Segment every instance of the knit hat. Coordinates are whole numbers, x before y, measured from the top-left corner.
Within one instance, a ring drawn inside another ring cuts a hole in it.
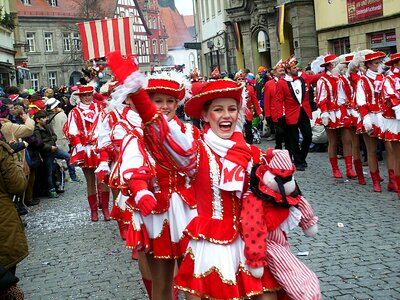
[[[13,102],[18,100],[19,96],[18,94],[12,94],[8,96],[9,99],[13,101]]]
[[[266,68],[263,66],[259,66],[257,72],[260,73],[264,71],[265,71]]]

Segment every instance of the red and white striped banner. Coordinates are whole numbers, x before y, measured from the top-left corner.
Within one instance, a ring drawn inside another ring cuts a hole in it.
[[[124,55],[132,55],[134,47],[133,46],[134,39],[133,26],[133,17],[125,17],[123,18],[116,18],[100,20],[90,21],[77,24],[80,32],[82,43],[82,47],[84,56],[84,60],[88,60],[103,57],[110,52],[118,50]]]

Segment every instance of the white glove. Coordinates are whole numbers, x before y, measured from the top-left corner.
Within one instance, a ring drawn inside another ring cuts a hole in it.
[[[314,237],[318,232],[318,225],[316,224],[306,229],[303,229],[303,232],[306,237]]]
[[[95,173],[100,173],[98,172],[104,171],[106,176],[107,175],[110,174],[111,171],[108,163],[109,162],[104,161],[100,162],[99,166],[96,168]]]
[[[371,132],[373,130],[372,123],[371,119],[369,115],[365,115],[367,116],[364,116],[363,121],[363,125],[367,133]]]
[[[320,115],[322,123],[325,127],[326,126],[329,124],[329,114],[328,112],[324,112]]]
[[[264,271],[264,267],[252,268],[249,267],[249,269],[250,273],[254,276],[253,277],[257,278],[261,278],[263,275]]]
[[[400,120],[400,104],[397,105],[391,108],[394,110],[396,117],[397,120]]]
[[[85,147],[83,146],[82,145],[82,144],[78,144],[77,146],[76,144],[75,150],[76,148],[76,153],[78,153],[82,151],[85,151]]]

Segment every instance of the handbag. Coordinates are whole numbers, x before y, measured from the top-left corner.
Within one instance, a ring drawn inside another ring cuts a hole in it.
[[[1,266],[0,267],[0,290],[1,292],[6,290],[11,286],[16,284],[19,280],[19,278],[17,277],[7,269],[5,267]]]

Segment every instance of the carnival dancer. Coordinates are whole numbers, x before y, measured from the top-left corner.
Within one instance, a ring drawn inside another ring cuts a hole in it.
[[[81,167],[85,177],[87,185],[87,196],[91,212],[91,221],[98,221],[98,201],[96,193],[96,179],[94,171],[98,165],[99,158],[95,151],[95,147],[96,141],[93,136],[94,132],[93,127],[96,120],[101,110],[100,105],[93,102],[94,86],[84,85],[78,87],[78,90],[74,94],[79,97],[79,103],[71,111],[68,116],[68,120],[64,129],[65,135],[69,140],[72,147],[70,165],[77,165]],[[110,220],[108,208],[108,200],[107,205],[103,209],[103,213],[105,221]]]
[[[264,89],[264,113],[265,117],[269,122],[273,122],[273,126],[275,129],[275,149],[282,149],[282,144],[285,139],[285,127],[284,118],[281,118],[281,124],[278,123],[278,118],[276,112],[275,105],[276,107],[275,100],[276,86],[279,79],[285,75],[285,70],[281,59],[273,68],[273,79],[266,82]],[[285,141],[285,148],[288,149],[288,145]]]
[[[390,67],[389,75],[385,77],[383,89],[383,126],[381,136],[382,139],[391,144],[391,148],[388,150],[392,152],[390,156],[393,161],[394,170],[388,168],[389,176],[388,191],[397,191],[399,200],[400,198],[400,123],[400,53],[396,53],[391,55],[390,59],[385,64]]]
[[[297,65],[299,63],[293,55],[283,62],[286,75],[279,79],[276,88],[275,100],[276,106],[276,114],[278,119],[278,123],[286,123],[286,133],[289,144],[289,152],[294,161],[297,170],[304,171],[307,166],[306,158],[308,154],[310,145],[312,141],[312,134],[310,120],[312,117],[312,113],[308,94],[310,85],[317,82],[321,74],[310,75],[304,72],[299,72]],[[301,149],[299,146],[299,129],[303,138],[301,145]]]
[[[338,74],[339,72],[338,87],[338,100],[337,100],[341,113],[341,120],[343,124],[342,133],[345,136],[349,135],[351,140],[352,155],[355,171],[358,179],[358,183],[362,185],[366,185],[363,169],[360,151],[360,136],[356,134],[356,128],[359,117],[359,113],[355,98],[355,92],[360,75],[359,74],[359,63],[353,61],[354,54],[345,54],[337,58],[338,63],[336,67]]]
[[[168,157],[163,157],[160,151],[151,151],[157,158],[157,164],[144,146],[138,129],[123,139],[121,148],[119,170],[122,190],[128,190],[129,196],[126,205],[132,208],[132,221],[128,230],[126,243],[129,248],[133,248],[139,250],[139,263],[141,259],[141,255],[145,255],[150,269],[153,287],[152,292],[152,299],[172,299],[172,285],[176,261],[180,262],[187,247],[188,239],[183,236],[183,231],[187,225],[197,214],[194,192],[188,177],[167,165]],[[181,74],[170,75],[162,74],[151,76],[148,80],[146,91],[142,90],[131,96],[128,101],[133,101],[137,98],[151,98],[148,104],[150,108],[157,108],[160,117],[165,119],[175,132],[179,132],[184,135],[190,134],[194,128],[189,124],[184,125],[175,115],[179,100],[183,99],[187,91]],[[126,95],[137,92],[143,85],[140,79],[140,73],[134,71],[135,67],[127,67],[131,62],[120,63],[123,59],[119,53],[111,53],[108,58],[110,67],[120,82],[125,82],[122,86],[116,89],[115,93],[119,92],[121,88],[126,89]],[[133,73],[121,77],[126,71],[130,71]],[[129,105],[133,108],[133,102]]]
[[[369,53],[364,55],[363,59],[366,69],[365,74],[361,76],[357,84],[356,99],[360,114],[360,119],[357,128],[357,133],[362,134],[367,148],[368,156],[368,164],[373,184],[374,192],[381,192],[380,177],[377,156],[377,149],[378,137],[381,131],[382,115],[381,104],[382,90],[384,77],[380,68],[382,59],[387,55],[383,52],[376,52],[371,50]]]
[[[344,157],[346,169],[346,177],[351,178],[357,177],[352,168],[352,148],[350,132],[346,130],[343,130],[343,120],[347,115],[347,106],[343,102],[340,106],[338,103],[338,90],[339,76],[332,73],[336,65],[337,58],[335,54],[330,54],[320,58],[322,63],[317,59],[315,60],[324,71],[317,83],[316,96],[316,102],[317,106],[320,110],[320,117],[317,121],[322,123],[325,127],[328,140],[328,155],[334,178],[343,178],[338,166],[337,150],[339,138],[342,140]],[[314,62],[311,64],[312,70]]]
[[[176,286],[190,294],[187,299],[209,298],[220,299],[244,298],[266,293],[263,297],[269,298],[269,292],[281,289],[267,269],[261,279],[252,277],[245,266],[244,244],[239,232],[240,199],[247,186],[247,170],[251,165],[252,158],[260,160],[260,151],[246,144],[240,128],[236,127],[242,102],[242,93],[244,86],[230,80],[218,80],[205,84],[200,93],[188,100],[185,105],[186,114],[191,117],[202,118],[206,125],[199,141],[189,131],[185,134],[180,130],[176,130],[157,110],[155,106],[151,105],[151,100],[142,95],[134,96],[134,103],[145,124],[145,138],[156,159],[171,168],[189,175],[195,179],[193,184],[195,188],[199,215],[192,220],[185,229],[185,233],[190,240],[184,259],[175,280]]]
[[[247,92],[246,98],[247,96],[246,106],[247,110],[245,116],[246,121],[244,125],[245,139],[248,144],[253,144],[253,140],[254,136],[252,131],[253,111],[254,110],[256,115],[260,118],[261,122],[263,120],[264,116],[260,106],[254,90],[253,86],[247,83],[245,85]],[[246,77],[245,79],[244,74],[242,71],[238,71],[234,76],[234,80],[239,83],[246,82]]]

